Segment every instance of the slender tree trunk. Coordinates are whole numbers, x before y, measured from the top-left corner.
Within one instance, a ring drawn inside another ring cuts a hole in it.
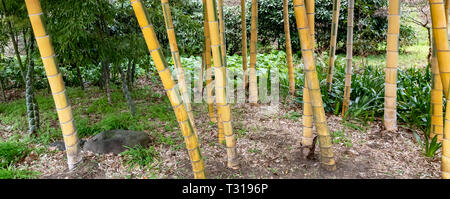
[[[396,112],[397,108],[396,106],[397,98],[397,76],[398,58],[399,54],[398,49],[399,43],[400,21],[400,0],[389,0],[388,30],[387,37],[387,53],[385,85],[385,94],[384,117],[384,123],[386,130],[391,131],[395,131],[397,128],[397,116]]]
[[[448,22],[446,18],[445,7],[443,0],[429,0],[431,14],[433,33],[433,37],[437,60],[444,93],[446,100],[446,109],[444,127],[444,132],[442,144],[442,165],[441,163],[442,178],[446,179],[450,179],[450,102],[448,92],[449,94],[449,86],[448,84],[450,76],[450,51],[448,43]]]
[[[216,81],[215,84],[216,97],[216,101],[218,112],[223,123],[224,134],[226,143],[226,147],[228,159],[227,167],[234,169],[239,169],[239,161],[238,156],[236,150],[236,139],[233,133],[232,127],[231,116],[231,107],[227,100],[225,86],[226,88],[226,69],[224,61],[222,58],[221,46],[220,41],[220,35],[216,33],[218,33],[219,27],[217,13],[215,12],[216,4],[215,0],[206,0],[206,6],[208,10],[208,17],[209,27],[211,38],[211,46],[213,54]]]
[[[291,40],[290,35],[289,20],[288,1],[289,0],[283,0],[283,8],[284,24],[284,28],[286,40],[286,45],[287,63],[288,67],[289,85],[289,89],[292,96],[296,95],[295,94],[295,82],[294,71],[292,55]]]
[[[214,89],[214,85],[212,76],[211,57],[211,38],[209,28],[209,24],[207,19],[208,15],[208,11],[206,7],[206,0],[203,0],[204,10],[204,25],[205,45],[205,49],[206,71],[206,92],[209,116],[211,122],[217,122],[217,120],[214,105],[214,101],[215,97],[213,95]]]
[[[125,97],[127,101],[131,115],[134,117],[136,115],[136,111],[135,107],[134,102],[130,94],[130,92],[128,88],[127,80],[126,76],[124,72],[120,66],[121,65],[117,65],[117,69],[119,70],[122,84],[122,90]],[[128,68],[130,68],[132,64],[131,61],[129,61]]]
[[[310,92],[309,91],[309,87],[305,77],[303,92],[303,114],[302,119],[303,123],[302,134],[302,143],[301,141],[302,149],[302,154],[307,157],[313,157],[314,153],[314,148],[315,146],[313,142],[314,141],[313,134],[313,112],[312,108]],[[310,34],[312,48],[314,54],[315,35],[314,31],[315,31],[315,0],[306,0],[305,2],[306,10],[307,14],[308,26],[310,30],[309,34]],[[304,68],[305,76],[306,78],[306,71]]]
[[[328,91],[331,92],[332,86],[333,76],[334,72],[335,58],[336,46],[339,20],[340,6],[341,0],[333,0],[333,14],[331,32],[330,50],[329,57],[329,65],[327,73],[327,77]]]
[[[4,79],[0,78],[0,89],[2,93],[3,100],[6,104],[7,100],[5,92],[5,88],[6,89],[3,84],[3,80]]]
[[[75,65],[77,73],[78,81],[79,79],[81,89],[84,90],[85,90],[84,83],[82,76],[82,75],[79,65],[76,63]]]
[[[106,61],[104,61],[102,62],[103,72],[103,79],[106,92],[108,104],[112,104],[111,99],[110,79],[110,63]]]
[[[31,135],[36,136],[37,130],[38,130],[36,124],[34,106],[33,97],[34,93],[33,84],[33,74],[34,63],[32,59],[33,58],[26,58],[29,59],[27,72],[26,79],[26,99],[27,115],[28,119],[29,129],[28,133]]]
[[[353,49],[353,33],[354,11],[354,0],[349,0],[348,3],[348,7],[347,28],[347,44],[346,55],[347,53],[346,60],[346,69],[345,82],[344,99],[343,98],[342,116],[344,117],[349,107],[350,101],[351,86],[352,72]]]
[[[244,92],[248,87],[248,78],[247,59],[247,34],[246,15],[246,9],[245,0],[241,0],[241,19],[242,39],[242,65],[244,76],[243,74]],[[244,93],[245,96],[245,92]]]
[[[205,178],[204,163],[200,150],[197,134],[193,131],[192,125],[187,112],[183,103],[180,99],[179,92],[175,82],[172,78],[171,71],[168,67],[167,63],[156,37],[156,34],[151,23],[147,17],[148,15],[141,0],[132,0],[132,6],[142,31],[149,50],[156,66],[169,99],[173,108],[182,132],[186,145],[193,169],[194,177],[197,178]]]
[[[218,0],[218,8],[219,26],[219,30],[220,38],[219,36],[221,48],[222,58],[224,65],[225,69],[227,67],[226,52],[225,32],[225,22],[223,16],[223,0]],[[218,142],[221,143],[225,143],[224,125],[221,116],[223,115],[219,114],[218,115]]]
[[[252,0],[252,8],[251,6],[252,11],[251,32],[250,54],[249,80],[249,102],[252,104],[257,104],[258,102],[258,95],[257,74],[256,68],[257,56],[257,34],[258,30],[257,26],[258,20],[258,0]]]
[[[64,139],[67,156],[68,165],[70,170],[74,169],[77,164],[82,161],[82,157],[75,125],[71,107],[67,96],[63,78],[58,68],[53,47],[42,20],[43,12],[39,0],[25,0],[29,16],[42,59],[44,66],[52,92],[62,132]]]
[[[195,120],[192,109],[190,99],[188,88],[186,84],[185,77],[185,73],[181,61],[179,53],[178,48],[175,32],[169,4],[169,0],[161,0],[163,10],[164,14],[166,28],[169,40],[170,47],[172,56],[176,70],[177,70],[178,84],[181,96],[185,106],[186,110],[191,121],[194,132],[197,133],[196,125],[195,124]]]
[[[327,170],[332,171],[336,170],[336,167],[330,134],[329,134],[327,122],[320,90],[320,87],[318,78],[314,59],[313,44],[308,22],[306,9],[304,0],[294,0],[294,4],[297,26],[299,33],[303,57],[303,62],[305,66],[306,81],[309,87],[308,87],[310,91],[314,117],[318,134],[321,156],[322,166]]]
[[[429,137],[432,139],[435,136],[437,136],[437,140],[441,143],[443,136],[444,125],[443,110],[443,94],[441,78],[439,72],[439,68],[437,59],[436,54],[436,50],[433,39],[431,43],[432,48],[431,69],[432,73],[432,77],[431,104],[431,128]]]
[[[431,32],[431,28],[430,28],[426,26],[423,27],[427,29],[427,33],[429,44],[429,52],[427,56],[427,60],[428,62],[427,66],[430,66],[432,63],[432,54],[433,48]]]

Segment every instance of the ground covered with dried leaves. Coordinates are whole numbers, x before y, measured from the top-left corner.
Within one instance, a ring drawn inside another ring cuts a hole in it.
[[[237,149],[240,159],[240,169],[233,170],[226,167],[226,155],[225,146],[218,143],[217,132],[217,125],[209,121],[206,104],[194,104],[194,110],[202,154],[205,161],[207,177],[215,179],[242,178],[295,178],[306,179],[364,178],[440,178],[440,150],[434,158],[428,158],[424,156],[410,129],[401,126],[397,132],[386,132],[382,130],[382,122],[378,120],[367,124],[356,123],[348,125],[352,121],[343,121],[340,116],[328,115],[328,125],[333,137],[334,149],[337,165],[337,171],[329,172],[321,169],[320,164],[318,146],[316,148],[314,161],[301,158],[300,151],[301,132],[302,130],[301,105],[286,102],[278,106],[264,105],[252,106],[245,104],[236,104],[232,105],[233,130],[237,138]],[[37,178],[153,178],[193,178],[191,167],[179,128],[168,131],[157,129],[173,140],[172,144],[152,142],[153,146],[159,154],[157,160],[145,167],[131,167],[125,164],[124,155],[105,154],[101,155],[85,151],[82,152],[84,160],[74,172],[68,172],[64,150],[60,151],[55,147],[37,144],[34,148],[45,147],[47,151],[39,154],[32,152],[22,161],[18,164],[18,168],[24,168],[41,173]],[[17,133],[11,130],[0,122],[0,133],[3,141]],[[153,92],[165,93],[159,89]],[[148,119],[158,121],[158,117]],[[138,104],[146,101],[137,101]]]

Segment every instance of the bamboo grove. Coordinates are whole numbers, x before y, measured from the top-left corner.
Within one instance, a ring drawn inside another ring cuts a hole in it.
[[[330,132],[325,112],[315,58],[315,0],[293,0],[292,4],[287,0],[283,0],[283,16],[286,41],[286,63],[288,67],[289,91],[291,95],[295,95],[294,67],[290,35],[288,6],[293,6],[295,15],[295,24],[299,35],[304,74],[303,97],[303,124],[301,144],[303,154],[309,156],[314,150],[314,124],[318,140],[322,167],[330,171],[337,170]],[[169,44],[177,76],[177,83],[174,79],[144,4],[141,0],[129,0],[137,20],[147,47],[156,68],[181,130],[192,167],[193,177],[199,179],[206,178],[205,164],[201,152],[195,120],[186,83],[175,34],[176,28],[173,22],[169,0],[161,0]],[[203,87],[203,72],[205,72],[206,88],[206,101],[211,122],[217,123],[218,142],[225,145],[228,168],[239,169],[240,165],[237,142],[232,126],[231,105],[227,98],[227,62],[225,21],[223,0],[203,0],[203,24],[205,41],[202,56],[202,72],[200,83]],[[437,136],[439,142],[442,142],[442,178],[450,179],[450,101],[449,97],[450,81],[450,51],[448,41],[448,9],[450,5],[449,0],[429,0],[432,22],[432,33],[433,49],[431,66],[432,72],[431,111],[431,137]],[[51,37],[47,31],[42,8],[39,0],[25,0],[29,18],[52,94],[65,144],[69,169],[73,169],[83,160],[72,109],[52,44]],[[394,133],[397,129],[397,70],[399,63],[399,51],[401,12],[400,0],[389,0],[386,56],[385,83],[384,124],[385,129]],[[258,32],[258,0],[251,0],[250,62],[247,69],[247,41],[245,0],[241,0],[242,49],[243,88],[249,92],[248,101],[255,106],[258,102],[257,52]],[[350,102],[353,56],[354,0],[348,0],[345,85],[342,111],[343,118],[350,107]],[[341,0],[334,0],[327,79],[328,91],[332,88],[339,14]],[[27,109],[33,110],[33,99],[26,98]],[[30,131],[34,131],[35,119],[29,119]],[[27,93],[31,93],[30,79],[24,79],[27,85]],[[443,112],[443,96],[447,112]],[[31,75],[22,73],[24,78]]]

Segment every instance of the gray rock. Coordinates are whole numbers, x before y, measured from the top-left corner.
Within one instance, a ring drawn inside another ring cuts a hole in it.
[[[55,141],[57,142],[50,143],[49,146],[51,147],[55,147],[59,150],[61,151],[65,151],[65,145],[64,141]],[[87,140],[82,139],[78,142],[80,143],[80,147],[84,147],[83,146],[86,141]]]
[[[134,147],[140,145],[146,147],[151,141],[149,137],[146,133],[134,131],[122,130],[111,130],[109,131],[105,131],[95,136],[91,139],[87,140],[84,145],[83,150],[93,152],[99,154],[104,154],[111,153],[118,154],[128,149],[123,146]]]

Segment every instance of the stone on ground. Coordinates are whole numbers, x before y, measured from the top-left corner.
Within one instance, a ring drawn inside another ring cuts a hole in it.
[[[143,132],[124,130],[108,130],[110,131],[105,131],[101,133],[86,141],[83,148],[84,151],[90,151],[99,154],[105,154],[109,153],[118,154],[128,149],[123,146],[134,147],[138,145],[145,147],[150,143],[150,139],[148,135]]]

